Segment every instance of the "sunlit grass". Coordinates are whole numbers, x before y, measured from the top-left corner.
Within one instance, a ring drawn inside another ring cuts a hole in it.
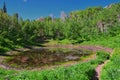
[[[120,46],[120,40],[119,36],[120,38],[119,34],[118,36],[112,37],[108,37],[101,39],[97,40],[87,41],[80,44],[82,45],[90,45],[101,46],[113,48],[119,48]]]

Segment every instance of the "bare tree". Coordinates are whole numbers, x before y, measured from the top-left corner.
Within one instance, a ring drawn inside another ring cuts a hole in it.
[[[97,24],[99,31],[103,33],[103,32],[107,32],[107,28],[104,22],[101,21],[97,23]]]
[[[41,16],[41,17],[36,20],[43,22],[44,21],[44,17]]]
[[[54,15],[52,14],[48,15],[51,17],[52,21],[53,23],[54,21]]]
[[[120,23],[120,13],[118,16],[118,20]]]
[[[64,11],[62,11],[60,17],[63,22],[65,22],[67,16]]]

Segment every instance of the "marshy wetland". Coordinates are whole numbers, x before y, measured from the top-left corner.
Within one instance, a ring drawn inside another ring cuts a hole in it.
[[[4,62],[5,63],[3,64],[8,63],[6,64],[12,67],[21,68],[36,68],[45,66],[58,65],[65,63],[65,62],[76,61],[76,62],[81,60],[81,57],[85,57],[90,55],[91,53],[92,55],[92,51],[84,50],[80,49],[76,49],[60,48],[38,48],[36,49],[31,49],[26,51],[15,53],[14,55],[8,56]]]

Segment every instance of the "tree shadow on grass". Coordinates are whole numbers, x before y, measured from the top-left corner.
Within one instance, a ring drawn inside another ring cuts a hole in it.
[[[0,53],[0,56],[13,56],[5,53]]]

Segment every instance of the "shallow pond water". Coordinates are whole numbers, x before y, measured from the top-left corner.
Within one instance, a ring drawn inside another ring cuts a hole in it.
[[[14,65],[24,68],[25,67],[39,67],[47,65],[53,65],[60,64],[64,62],[73,61],[79,61],[82,56],[87,56],[91,54],[91,52],[90,51],[86,51],[78,49],[73,49],[57,48],[50,48],[52,49],[48,48],[50,49],[46,48],[37,48],[39,49],[34,49],[27,51],[19,53],[16,55],[14,55],[14,56],[7,59],[7,64]]]

